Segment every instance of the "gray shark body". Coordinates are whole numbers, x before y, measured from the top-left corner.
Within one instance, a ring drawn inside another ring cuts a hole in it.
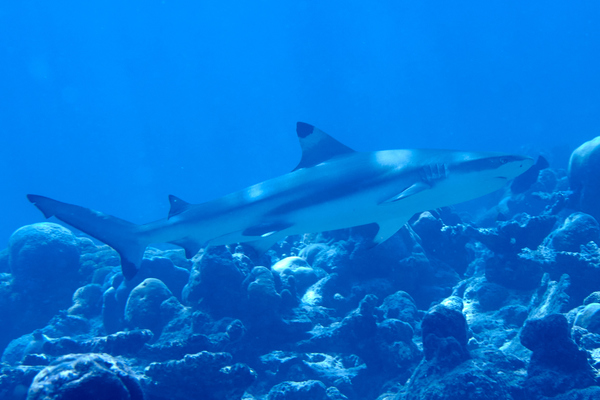
[[[302,149],[302,158],[298,166],[290,173],[257,184],[215,200],[195,205],[187,203],[174,196],[170,196],[171,209],[168,218],[143,225],[137,225],[93,210],[35,195],[28,195],[28,199],[38,207],[47,218],[53,216],[109,245],[119,252],[124,276],[129,279],[135,275],[147,244],[167,242],[183,247],[190,258],[203,246],[246,243],[261,253],[287,235],[318,232],[375,223],[379,228],[372,240],[374,245],[383,242],[403,226],[414,213],[450,205],[475,198],[503,187],[507,181],[526,171],[533,163],[532,158],[494,153],[479,153],[442,150],[391,150],[371,152],[356,152],[311,125],[298,122],[297,131]]]

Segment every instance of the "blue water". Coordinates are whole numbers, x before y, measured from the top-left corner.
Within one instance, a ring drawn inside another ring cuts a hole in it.
[[[454,2],[344,1],[308,2],[262,1],[112,1],[92,2],[70,1],[5,1],[0,8],[0,207],[3,211],[0,239],[2,249],[11,233],[22,225],[42,220],[41,214],[25,200],[25,193],[34,193],[101,210],[138,223],[165,217],[168,209],[167,195],[173,193],[190,202],[202,202],[293,169],[300,155],[294,132],[296,120],[314,124],[356,150],[425,147],[540,153],[546,154],[554,167],[565,167],[569,152],[600,132],[600,3],[552,1]]]

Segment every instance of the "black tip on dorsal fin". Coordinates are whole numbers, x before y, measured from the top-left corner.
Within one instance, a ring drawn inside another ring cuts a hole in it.
[[[311,125],[303,122],[297,122],[297,127],[296,131],[299,138],[305,138],[311,134],[312,134],[314,130],[314,126]]]
[[[314,126],[303,122],[297,122],[297,134],[302,150],[302,157],[300,162],[294,170],[311,167],[317,165],[337,156],[355,152],[353,150]]]
[[[181,199],[173,195],[169,195],[170,209],[168,216],[169,219],[174,216],[179,214],[187,210],[191,205],[192,204],[188,203]]]

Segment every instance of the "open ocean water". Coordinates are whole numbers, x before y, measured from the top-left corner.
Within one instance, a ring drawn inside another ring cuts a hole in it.
[[[66,1],[23,1],[0,4],[0,251],[0,319],[0,352],[5,351],[0,378],[0,399],[24,399],[35,374],[65,354],[104,354],[112,359],[86,361],[90,365],[113,362],[140,382],[118,393],[85,392],[97,398],[148,399],[218,398],[295,399],[416,399],[432,386],[421,358],[450,375],[482,359],[487,345],[508,355],[511,367],[496,357],[485,361],[499,370],[477,376],[467,396],[454,385],[444,398],[541,399],[583,389],[580,399],[596,399],[600,356],[600,252],[589,243],[600,243],[593,200],[563,200],[581,192],[566,175],[570,155],[578,146],[600,134],[600,3],[592,1],[415,2],[397,1]],[[479,202],[422,216],[372,253],[364,253],[354,231],[285,239],[265,259],[236,247],[208,251],[192,263],[175,250],[157,250],[136,282],[122,280],[117,254],[97,242],[80,241],[61,231],[45,232],[60,242],[50,253],[19,253],[27,231],[9,248],[9,237],[20,227],[45,220],[25,196],[30,192],[97,210],[140,224],[167,217],[171,193],[195,205],[292,171],[302,156],[295,129],[297,120],[312,124],[358,152],[392,149],[452,149],[543,156],[551,166],[525,194],[497,192]],[[179,363],[187,353],[208,372],[208,382],[194,388],[194,376],[169,388],[169,375],[189,376]],[[161,300],[143,317],[131,316],[134,291],[145,281]],[[139,334],[136,350],[92,346],[90,341],[117,334]],[[567,332],[547,350],[535,348],[540,330]],[[61,288],[47,297],[38,293],[37,274]],[[86,287],[86,306],[77,310],[71,296],[78,287]],[[553,353],[579,360],[570,366],[556,366],[547,354]],[[297,275],[291,281],[273,265],[286,260]],[[421,335],[429,330],[439,334],[437,345]],[[600,177],[598,166],[590,169],[586,183]],[[585,371],[561,380],[562,369]],[[67,337],[82,345],[70,348],[58,339]],[[509,376],[504,384],[493,378],[498,371]],[[460,330],[440,334],[437,324]],[[380,357],[390,352],[404,356],[385,361]],[[59,274],[72,274],[72,279],[53,281]],[[351,330],[372,324],[372,331]],[[42,396],[30,389],[29,400]],[[201,274],[216,280],[201,283]],[[228,378],[217,374],[227,367]],[[291,364],[296,374],[283,371]]]
[[[565,167],[570,150],[599,133],[600,120],[600,24],[600,6],[595,2],[400,2],[274,2],[202,1],[55,2],[25,1],[0,6],[0,92],[2,96],[0,158],[3,219],[0,236],[3,244],[16,227],[39,220],[39,215],[24,198],[25,193],[34,192],[99,209],[140,223],[164,217],[168,211],[167,194],[174,194],[194,203],[208,200],[292,170],[300,155],[294,131],[296,120],[314,124],[354,149],[438,148],[516,152],[523,148],[549,154],[557,167]]]

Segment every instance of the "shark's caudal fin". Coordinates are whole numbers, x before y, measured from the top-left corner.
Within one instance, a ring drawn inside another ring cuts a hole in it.
[[[124,277],[129,280],[134,277],[141,263],[147,243],[140,242],[140,226],[112,216],[86,208],[61,202],[43,196],[28,194],[27,198],[32,203],[48,218],[52,216],[107,244],[117,251],[121,258],[121,266]]]

